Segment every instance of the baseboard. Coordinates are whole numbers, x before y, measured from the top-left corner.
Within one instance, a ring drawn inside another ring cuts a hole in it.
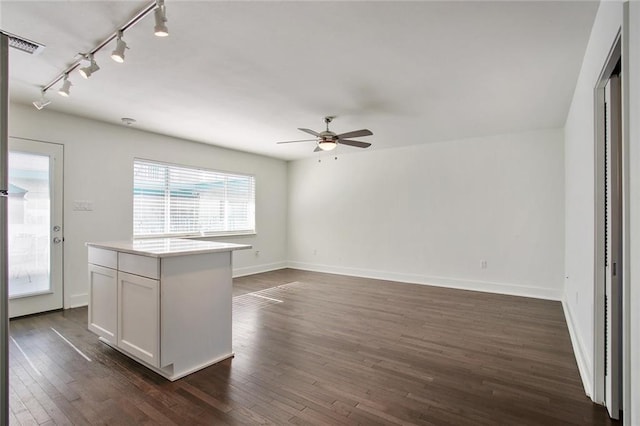
[[[574,317],[569,306],[566,302],[566,298],[562,298],[562,304],[564,313],[571,340],[572,345],[578,368],[585,392],[588,397],[592,398],[593,393],[592,392],[593,387],[592,380],[593,376],[591,368],[590,369],[591,363],[588,361],[589,357],[585,356],[588,352],[584,345],[574,321]]]
[[[562,300],[562,291],[559,289],[536,287],[505,283],[498,283],[482,281],[456,279],[441,277],[426,276],[415,274],[407,274],[383,271],[333,266],[300,262],[290,261],[286,264],[289,268],[344,275],[416,284],[429,285],[434,286],[501,294],[558,301]]]
[[[234,278],[282,269],[289,267],[296,269],[327,273],[408,283],[460,289],[543,299],[560,301],[562,294],[560,290],[511,284],[469,280],[425,276],[414,274],[407,274],[383,271],[360,269],[356,268],[338,267],[326,265],[291,261],[287,262],[277,262],[232,269]],[[88,302],[88,293],[71,295],[65,302],[65,309],[86,306]]]
[[[286,268],[287,266],[286,262],[278,262],[276,263],[266,264],[240,268],[233,268],[233,277],[239,277]],[[83,294],[77,294],[71,295],[65,300],[64,309],[76,308],[88,305],[88,292]]]
[[[87,306],[89,297],[87,292],[82,294],[78,294],[70,295],[65,301],[64,305],[64,309],[76,308],[78,307]]]
[[[246,267],[238,268],[234,268],[232,274],[234,278],[266,272],[281,269],[287,268],[287,262],[277,262],[275,263],[257,265]]]

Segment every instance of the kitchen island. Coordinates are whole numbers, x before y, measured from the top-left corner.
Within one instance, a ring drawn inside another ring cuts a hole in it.
[[[97,243],[88,243],[89,289],[88,328],[99,336],[100,340],[168,379],[173,381],[232,356],[232,251],[252,248],[248,245],[173,238]]]

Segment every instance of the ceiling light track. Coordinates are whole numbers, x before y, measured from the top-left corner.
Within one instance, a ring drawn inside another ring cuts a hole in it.
[[[154,29],[155,34],[159,36],[165,36],[169,34],[165,24],[167,20],[166,15],[166,7],[163,0],[153,0],[123,25],[88,52],[84,53],[79,53],[80,57],[76,59],[64,70],[49,82],[41,88],[41,92],[42,98],[34,103],[42,101],[46,92],[54,85],[63,80],[65,85],[69,82],[68,76],[85,62],[89,62],[88,66],[81,68],[80,70],[83,77],[90,71],[85,78],[87,78],[93,73],[100,69],[93,58],[94,55],[115,39],[117,39],[116,49],[113,51],[112,56],[116,62],[124,62],[124,50],[128,48],[126,44],[122,39],[125,31],[132,27],[152,12],[158,10],[159,12],[155,13],[156,19],[156,26]],[[157,28],[158,24],[158,14],[162,19],[162,23],[164,31],[162,35],[158,34]],[[48,101],[44,106],[48,105],[52,101]],[[118,56],[117,60],[114,56]]]

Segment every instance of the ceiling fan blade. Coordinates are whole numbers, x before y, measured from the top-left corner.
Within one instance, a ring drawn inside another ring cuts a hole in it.
[[[320,147],[318,146],[317,145],[313,152],[317,152],[322,151]]]
[[[338,138],[343,139],[354,137],[358,137],[367,136],[373,135],[373,134],[370,130],[366,129],[360,129],[362,130],[353,131],[337,135]]]
[[[276,142],[276,144],[281,144],[292,143],[303,142],[316,141],[316,139],[308,139],[304,140],[300,140],[284,141]]]
[[[371,144],[371,143],[364,142],[352,140],[338,139],[338,143],[351,146],[362,148],[366,148],[372,145]]]
[[[317,137],[321,136],[320,135],[320,134],[312,130],[304,128],[298,128],[298,130],[308,133]]]

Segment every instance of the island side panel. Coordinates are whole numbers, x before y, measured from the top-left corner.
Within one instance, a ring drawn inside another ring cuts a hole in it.
[[[162,258],[161,271],[161,368],[173,364],[173,375],[232,356],[232,251],[221,252],[169,257]]]

